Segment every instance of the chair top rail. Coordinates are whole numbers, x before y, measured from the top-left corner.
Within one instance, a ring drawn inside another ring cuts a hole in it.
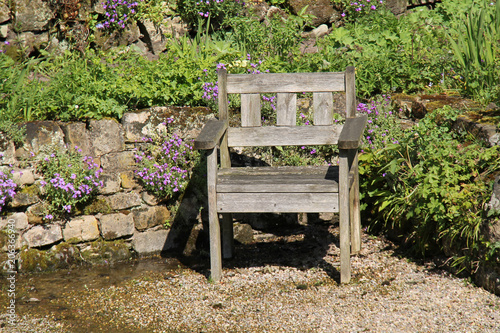
[[[227,93],[232,94],[274,93],[290,93],[313,92],[324,92],[345,91],[345,72],[340,72],[332,73],[317,72],[313,73],[266,73],[253,75],[243,74],[227,74]]]

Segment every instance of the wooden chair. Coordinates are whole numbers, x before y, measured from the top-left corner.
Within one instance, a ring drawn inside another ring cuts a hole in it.
[[[350,254],[358,252],[361,246],[360,235],[359,188],[357,154],[360,141],[366,125],[367,117],[356,117],[355,88],[355,67],[347,67],[346,72],[329,73],[229,74],[222,68],[218,73],[218,89],[219,119],[208,121],[195,141],[194,148],[206,150],[207,162],[208,202],[210,238],[211,278],[217,282],[222,276],[222,251],[225,259],[232,257],[233,241],[232,213],[266,212],[279,213],[340,212],[341,283],[350,282]],[[335,145],[339,146],[339,166],[273,167],[231,167],[229,147],[272,146]],[[314,126],[296,126],[297,109],[296,105],[297,93],[313,92]],[[262,93],[277,93],[276,126],[262,126],[260,100]],[[241,94],[241,127],[229,127],[228,94]],[[333,92],[345,91],[346,101],[346,122],[342,125],[334,125]],[[217,149],[220,149],[220,167],[218,167]]]

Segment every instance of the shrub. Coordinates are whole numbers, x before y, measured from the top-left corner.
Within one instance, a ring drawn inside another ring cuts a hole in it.
[[[360,156],[361,183],[364,214],[371,220],[369,229],[389,231],[400,236],[411,248],[414,254],[423,255],[440,253],[446,247],[456,254],[455,261],[462,269],[473,270],[471,258],[475,257],[481,247],[481,237],[479,232],[483,217],[483,207],[489,199],[492,176],[500,170],[500,150],[498,146],[487,148],[465,133],[458,133],[451,129],[458,112],[450,108],[443,108],[428,115],[412,130],[404,134],[397,144],[389,144],[383,148],[368,151]]]
[[[14,197],[16,193],[17,183],[16,185],[9,174],[5,174],[3,171],[0,171],[0,211],[1,213],[2,209],[8,201]],[[2,158],[3,157],[0,152],[0,158]]]

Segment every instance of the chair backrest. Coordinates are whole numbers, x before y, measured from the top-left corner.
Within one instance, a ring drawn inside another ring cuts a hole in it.
[[[347,118],[355,117],[355,74],[354,67],[347,67],[345,72],[326,73],[322,72],[313,73],[241,74],[229,74],[223,69],[219,70],[218,78],[219,88],[219,119],[228,119],[228,94],[241,94],[241,127],[232,127],[228,129],[227,143],[229,147],[258,146],[280,146],[337,144],[342,126],[334,125],[333,92],[345,92],[346,98],[346,108],[345,113]],[[297,93],[313,93],[313,126],[296,126],[297,112]],[[261,111],[261,94],[275,93],[277,97],[276,108],[276,126],[262,126]]]

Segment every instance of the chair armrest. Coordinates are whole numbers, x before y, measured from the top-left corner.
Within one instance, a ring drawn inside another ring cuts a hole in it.
[[[340,134],[338,142],[339,149],[356,149],[359,147],[360,141],[364,132],[367,121],[367,115],[357,117],[353,118],[347,118],[345,122],[344,126]]]
[[[218,143],[222,137],[226,130],[228,126],[227,121],[212,119],[207,122],[198,136],[194,142],[194,149],[213,149]]]

